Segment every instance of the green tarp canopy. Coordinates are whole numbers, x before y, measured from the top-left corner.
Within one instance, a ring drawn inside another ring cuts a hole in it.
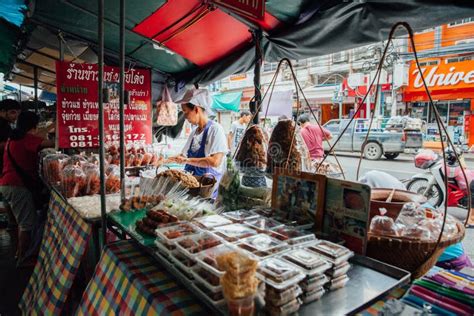
[[[239,112],[241,99],[243,93],[241,92],[231,92],[227,93],[222,93],[213,95],[213,100],[212,109],[215,111],[219,112],[228,111]]]

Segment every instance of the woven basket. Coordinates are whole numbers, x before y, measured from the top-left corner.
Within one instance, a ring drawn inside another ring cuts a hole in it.
[[[414,279],[421,277],[435,265],[438,259],[447,247],[453,244],[457,243],[463,239],[465,232],[464,226],[460,223],[457,223],[458,229],[458,233],[450,238],[442,240],[434,252],[436,245],[436,241],[421,241],[416,239],[403,237],[387,237],[375,236],[369,233],[368,235],[367,256],[411,272]],[[428,259],[427,256],[432,253]]]
[[[211,198],[214,191],[214,189],[216,182],[217,182],[215,177],[211,174],[206,174],[202,176],[194,176],[198,181],[200,184],[200,186],[196,188],[189,188],[189,195],[196,197],[209,198]]]

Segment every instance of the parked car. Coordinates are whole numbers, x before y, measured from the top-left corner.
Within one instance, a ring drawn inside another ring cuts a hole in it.
[[[406,148],[411,148],[418,149],[422,147],[423,138],[421,132],[414,132],[406,133],[405,131],[389,130],[385,129],[382,120],[374,121],[371,130],[367,143],[363,147],[369,124],[369,119],[355,119],[347,129],[336,146],[334,151],[357,152],[364,151],[364,158],[371,160],[376,160],[381,159],[382,155],[391,160],[397,158],[400,153],[403,153]],[[349,119],[336,119],[328,121],[324,126],[334,135],[330,141],[331,147],[349,122]],[[324,149],[329,150],[329,145],[325,142]]]

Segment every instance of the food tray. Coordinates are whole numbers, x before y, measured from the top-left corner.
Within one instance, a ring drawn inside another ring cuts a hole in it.
[[[293,265],[299,268],[309,277],[319,275],[331,268],[331,264],[317,255],[304,249],[296,249],[282,255],[281,258]]]
[[[260,216],[260,217],[249,220],[244,221],[244,225],[245,224],[260,232],[264,232],[273,229],[284,226],[285,225],[281,223],[270,218]]]
[[[281,291],[293,286],[305,278],[306,276],[301,270],[297,268],[293,265],[281,259],[277,258],[268,258],[260,263],[257,275],[260,279],[272,287],[276,289]]]
[[[285,290],[281,291],[276,290],[269,286],[266,287],[266,292],[265,299],[266,303],[268,303],[274,306],[281,306],[286,304],[300,296],[303,292],[298,285],[293,285]]]
[[[168,225],[157,229],[157,236],[160,237],[165,244],[174,244],[177,239],[183,236],[186,236],[198,233],[200,231],[190,223],[185,221],[181,221],[183,222],[173,223]]]
[[[173,244],[164,244],[162,240],[160,238],[156,238],[155,241],[155,245],[160,253],[164,256],[166,257],[170,257],[172,251],[175,250],[176,246]]]
[[[171,260],[171,261],[177,269],[182,275],[190,280],[194,279],[193,278],[193,276],[189,267],[186,266],[179,260],[173,255],[169,257]]]
[[[196,256],[196,260],[201,267],[212,273],[218,277],[222,276],[225,272],[218,269],[216,259],[216,257],[224,253],[229,252],[236,251],[235,246],[224,244],[213,248],[203,251]]]
[[[323,287],[319,287],[307,292],[302,295],[302,300],[304,304],[306,304],[319,300],[325,293],[326,292]]]
[[[175,244],[178,250],[182,253],[189,258],[193,258],[198,253],[202,251],[222,244],[222,240],[221,240],[216,236],[208,232],[203,231],[193,235],[184,236],[176,239]]]
[[[222,292],[222,286],[218,283],[218,285],[214,285],[208,282],[208,280],[204,279],[199,272],[199,270],[207,272],[202,267],[198,266],[192,270],[192,274],[195,280],[206,287],[208,290],[214,293],[217,293]],[[213,282],[214,284],[216,283],[214,282]],[[219,279],[217,279],[218,280],[219,282]]]
[[[316,244],[307,246],[307,249],[322,256],[328,260],[333,264],[337,266],[346,261],[350,259],[354,254],[354,253],[345,247],[328,241],[323,240]]]
[[[198,218],[194,221],[199,227],[207,229],[211,229],[215,227],[220,226],[231,224],[233,223],[231,220],[220,215],[208,215],[210,216],[206,216]]]
[[[257,234],[257,232],[253,229],[244,225],[236,223],[237,224],[233,224],[222,226],[221,226],[214,228],[213,233],[220,237],[221,237],[230,242],[234,242],[247,237]]]
[[[238,242],[238,246],[243,249],[260,258],[260,259],[265,258],[269,256],[274,255],[284,250],[289,248],[288,244],[284,242],[280,241],[265,234],[258,234],[253,236],[249,237],[243,239]]]
[[[294,245],[308,242],[317,240],[314,234],[306,231],[297,229],[293,227],[283,226],[284,227],[279,227],[271,229],[271,231],[267,233],[274,238],[287,242],[290,245]]]
[[[406,271],[375,260],[370,258],[356,255],[349,260],[352,266],[348,273],[350,280],[345,287],[337,290],[328,292],[319,300],[315,302],[303,305],[298,312],[300,316],[309,316],[318,314],[323,315],[352,315],[362,311],[373,304],[395,288],[408,284],[410,280],[410,273]]]
[[[318,275],[311,278],[307,278],[300,282],[299,285],[305,292],[310,292],[318,288],[323,287],[328,281],[329,283],[329,278],[324,274],[320,274],[322,275]]]
[[[243,223],[244,221],[254,219],[259,217],[259,215],[253,213],[247,210],[236,210],[238,211],[226,212],[221,215],[229,219],[234,222],[239,223]]]

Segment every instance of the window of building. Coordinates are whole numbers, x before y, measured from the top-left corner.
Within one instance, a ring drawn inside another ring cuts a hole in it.
[[[266,63],[266,61],[263,65],[263,72],[271,72],[276,70],[278,65],[277,63]]]
[[[460,62],[464,61],[473,60],[472,55],[468,55],[470,56],[461,56],[449,58],[446,59],[446,64]]]
[[[474,17],[470,17],[472,18],[467,18],[458,20],[450,23],[449,22],[448,27],[451,27],[460,25],[469,23],[473,23],[474,21]]]
[[[432,66],[440,64],[438,60],[432,60],[430,61],[424,61],[420,62],[420,67],[428,66]]]

